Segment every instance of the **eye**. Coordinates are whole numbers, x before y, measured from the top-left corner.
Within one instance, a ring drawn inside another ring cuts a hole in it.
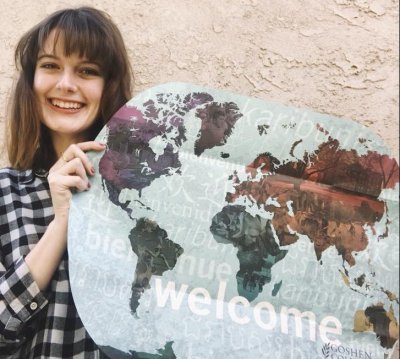
[[[47,69],[57,69],[58,67],[59,66],[55,63],[43,63],[39,65],[40,68]]]
[[[101,76],[100,72],[97,68],[91,67],[84,67],[79,70],[79,71],[82,75],[87,76]]]

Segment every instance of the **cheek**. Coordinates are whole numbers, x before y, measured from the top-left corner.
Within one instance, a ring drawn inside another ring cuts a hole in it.
[[[40,80],[35,76],[33,84],[33,91],[36,97],[37,96],[43,91],[41,91],[41,87]]]
[[[36,96],[38,96],[42,95],[46,92],[49,87],[49,82],[47,79],[40,75],[35,75],[33,83],[33,91]]]
[[[104,81],[100,81],[96,84],[93,85],[91,91],[91,96],[93,103],[96,103],[98,107],[99,106],[100,106],[101,101],[104,89]]]
[[[42,113],[43,109],[43,105],[45,101],[45,95],[44,97],[45,90],[38,84],[34,83],[33,88],[34,99],[36,102],[37,106],[37,110]]]

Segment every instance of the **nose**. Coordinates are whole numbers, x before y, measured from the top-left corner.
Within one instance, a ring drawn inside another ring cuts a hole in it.
[[[60,75],[60,76],[56,85],[56,88],[63,91],[68,92],[74,92],[78,89],[77,88],[74,72],[68,70],[64,70]]]

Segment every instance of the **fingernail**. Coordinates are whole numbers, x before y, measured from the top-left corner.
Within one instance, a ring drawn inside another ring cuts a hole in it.
[[[89,181],[88,183],[88,189],[92,188],[91,187],[91,183]]]
[[[92,166],[90,169],[91,174],[93,174],[94,176],[95,172],[95,168]]]
[[[106,144],[102,143],[100,143],[98,144],[102,147],[106,147]]]

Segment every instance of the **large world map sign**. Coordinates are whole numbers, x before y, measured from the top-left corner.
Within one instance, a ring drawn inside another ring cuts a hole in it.
[[[180,358],[277,358],[385,359],[398,339],[399,307],[399,168],[380,138],[357,123],[239,95],[182,83],[170,83],[149,89],[133,98],[112,117],[97,139],[107,144],[105,152],[89,154],[97,169],[90,191],[74,194],[70,216],[68,245],[72,293],[83,323],[94,340],[109,358]]]

